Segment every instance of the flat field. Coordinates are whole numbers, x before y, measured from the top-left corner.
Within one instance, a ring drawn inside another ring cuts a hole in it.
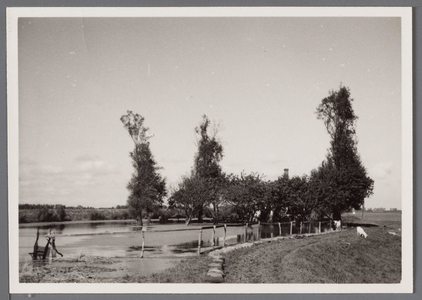
[[[395,229],[401,228],[402,216],[402,212],[364,212],[363,220],[361,212],[355,213],[357,214],[347,213],[342,216],[342,220],[346,222],[352,222],[358,224],[363,224],[367,223],[374,224],[383,227],[383,226]]]

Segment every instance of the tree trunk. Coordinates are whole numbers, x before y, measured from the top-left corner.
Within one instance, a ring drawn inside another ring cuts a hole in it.
[[[198,212],[198,222],[201,223],[203,222],[203,207],[201,207]]]
[[[190,223],[192,218],[193,217],[189,216],[185,219],[185,224],[187,227]]]
[[[139,215],[138,216],[138,220],[137,218],[138,224],[138,225],[143,226],[142,213],[142,209]]]
[[[333,220],[340,220],[341,222],[341,211],[338,209],[334,209],[333,214]]]
[[[214,204],[213,205],[213,222],[214,224],[218,224],[219,213],[218,212],[218,205]]]

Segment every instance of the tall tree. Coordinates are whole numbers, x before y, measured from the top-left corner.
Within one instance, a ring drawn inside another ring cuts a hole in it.
[[[140,115],[128,110],[127,114],[122,116],[121,120],[132,139],[135,145],[134,149],[130,154],[134,171],[127,187],[130,193],[127,202],[130,212],[138,221],[143,226],[142,219],[144,212],[149,220],[151,213],[162,205],[163,199],[167,194],[165,180],[158,171],[160,169],[157,165],[151,152],[149,140],[153,135],[148,132],[149,128],[144,126],[144,118]]]
[[[169,199],[169,205],[170,209],[177,209],[183,211],[185,215],[185,224],[189,225],[192,220],[194,216],[198,214],[199,210],[203,209],[203,205],[207,200],[209,196],[209,189],[207,185],[206,180],[192,174],[189,176],[183,176],[177,187],[173,190],[170,198]]]
[[[218,216],[218,206],[222,199],[221,195],[218,191],[222,185],[224,175],[223,174],[220,164],[219,164],[223,157],[223,148],[221,142],[217,139],[218,126],[214,125],[211,129],[211,123],[207,116],[203,114],[203,120],[199,126],[194,129],[199,138],[197,143],[198,149],[194,161],[193,176],[196,176],[202,179],[207,183],[208,189],[215,192],[209,194],[210,198],[208,199],[203,199],[203,203],[199,203],[198,217],[198,221],[202,223],[203,211],[203,207],[208,204],[212,204],[214,212]]]
[[[374,182],[368,175],[357,151],[356,122],[357,118],[352,107],[352,100],[350,91],[347,87],[341,86],[338,91],[331,91],[328,97],[324,98],[318,107],[316,112],[318,119],[323,121],[328,133],[331,137],[330,148],[325,161],[322,164],[317,171],[313,171],[313,183],[318,182],[319,186],[318,194],[327,210],[329,210],[335,220],[341,220],[341,214],[346,210],[352,208],[358,208],[363,205],[365,198],[372,195]]]
[[[286,173],[282,176],[278,177],[278,179],[272,182],[274,196],[272,197],[273,205],[273,214],[272,221],[280,221],[287,216],[288,210],[288,195],[289,181],[289,177]]]
[[[227,201],[233,208],[239,219],[246,222],[252,222],[255,216],[259,214],[258,219],[264,222],[268,221],[273,203],[272,198],[274,194],[273,191],[273,185],[268,181],[263,180],[264,176],[256,173],[247,174],[243,172],[239,176],[231,174],[229,178],[229,183],[226,189],[225,194]]]

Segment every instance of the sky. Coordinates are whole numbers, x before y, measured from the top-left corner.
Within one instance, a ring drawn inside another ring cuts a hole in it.
[[[19,203],[80,205],[98,207],[108,207],[125,204],[128,196],[126,186],[133,172],[129,155],[134,145],[119,118],[129,110],[142,115],[154,136],[150,141],[151,150],[170,189],[192,168],[196,150],[194,130],[204,114],[220,125],[219,137],[224,147],[223,170],[228,173],[257,172],[272,180],[283,174],[283,169],[288,167],[290,176],[308,174],[325,159],[330,140],[322,121],[316,118],[316,108],[323,98],[342,84],[350,88],[357,120],[358,151],[369,175],[375,182],[374,195],[366,201],[366,207],[401,208],[401,32],[399,18],[345,18],[295,17],[227,18],[19,18],[19,37]]]

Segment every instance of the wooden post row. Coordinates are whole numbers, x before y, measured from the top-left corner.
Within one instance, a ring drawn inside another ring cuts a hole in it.
[[[202,235],[202,228],[200,228],[198,242],[198,255],[200,255],[201,251]]]

